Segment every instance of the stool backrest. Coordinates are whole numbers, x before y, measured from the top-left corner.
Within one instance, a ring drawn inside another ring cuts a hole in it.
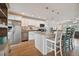
[[[70,27],[66,28],[66,37],[74,38],[73,37],[75,29]]]
[[[57,30],[55,33],[55,41],[60,40],[62,40],[62,30]]]

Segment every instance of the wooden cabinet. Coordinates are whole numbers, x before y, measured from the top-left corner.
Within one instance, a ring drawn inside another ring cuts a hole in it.
[[[0,39],[1,41],[4,41],[2,44],[0,44],[0,51],[1,52],[0,55],[8,55],[8,53],[5,53],[6,51],[8,52],[7,50],[5,50],[7,45],[8,46],[8,39],[7,39],[7,30],[8,30],[7,21],[9,21],[7,20],[7,7],[5,3],[0,3],[0,37],[1,39]],[[2,37],[4,38],[2,39]],[[6,40],[4,41],[4,40]],[[6,42],[5,42],[6,41]],[[3,47],[3,48],[2,48]],[[8,48],[8,47],[7,47]]]
[[[7,29],[5,28],[0,28],[0,36],[2,37],[3,36],[7,36]]]
[[[7,27],[8,29],[7,24],[7,7],[5,3],[0,3],[0,36],[5,36],[6,35],[7,37]]]
[[[7,18],[7,7],[5,3],[0,3],[0,17],[5,18]]]

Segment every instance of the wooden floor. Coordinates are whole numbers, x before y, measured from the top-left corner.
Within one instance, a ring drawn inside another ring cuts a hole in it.
[[[35,47],[34,41],[25,41],[27,42],[22,42],[18,44],[14,45],[11,46],[11,49],[10,56],[43,56]],[[68,54],[68,56],[79,56],[79,49],[78,51],[79,48],[77,48],[77,49],[73,51],[69,51]],[[48,56],[54,56],[54,52],[51,52],[46,55]],[[60,55],[59,53],[58,56]]]
[[[42,54],[35,48],[34,41],[25,41],[27,42],[22,42],[19,44],[13,45],[11,48],[11,50],[10,55],[13,56],[42,56]]]

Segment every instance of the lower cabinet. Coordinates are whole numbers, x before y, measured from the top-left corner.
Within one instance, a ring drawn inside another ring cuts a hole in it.
[[[33,31],[29,31],[29,36],[28,34],[29,38],[28,36],[29,40],[35,40],[34,36],[36,36],[34,34],[36,33]]]

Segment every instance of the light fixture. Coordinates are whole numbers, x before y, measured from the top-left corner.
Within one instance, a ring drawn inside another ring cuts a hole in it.
[[[54,12],[54,10],[51,11]]]
[[[50,9],[47,7],[45,7],[45,9]]]
[[[40,16],[37,18],[42,18]]]
[[[70,28],[72,25],[69,25]]]
[[[47,18],[42,18],[45,19]]]
[[[59,14],[59,12],[56,13]]]
[[[34,17],[34,15],[31,16]]]
[[[76,20],[72,22],[75,23],[73,24],[77,23],[77,20]]]

